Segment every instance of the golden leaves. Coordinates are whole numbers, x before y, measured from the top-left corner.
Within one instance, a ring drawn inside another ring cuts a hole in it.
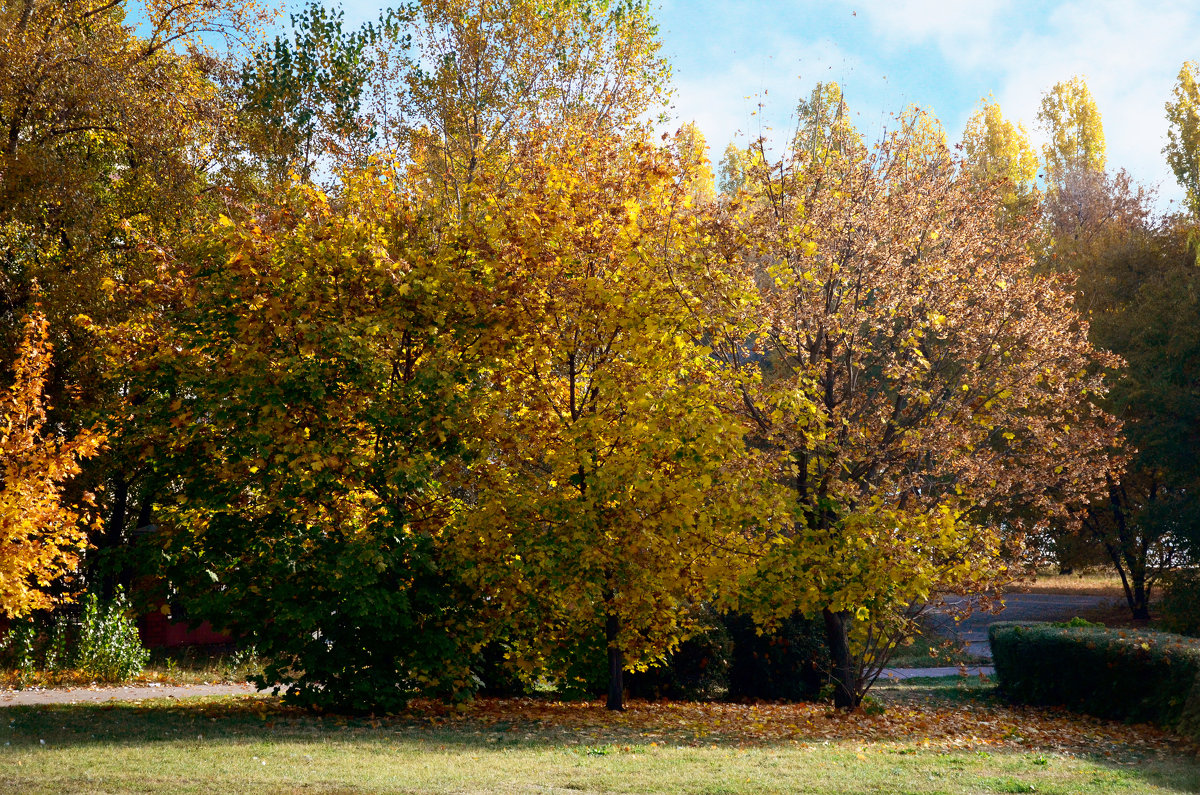
[[[50,349],[47,339],[47,321],[39,313],[26,317],[24,337],[14,361],[14,382],[0,397],[0,472],[3,476],[0,492],[0,544],[5,552],[0,558],[0,614],[19,618],[34,610],[51,606],[55,600],[43,590],[52,580],[71,573],[78,561],[78,552],[86,544],[84,512],[63,503],[64,484],[80,472],[79,461],[96,453],[105,439],[97,430],[84,430],[70,440],[45,432],[46,410],[43,393],[50,362]]]

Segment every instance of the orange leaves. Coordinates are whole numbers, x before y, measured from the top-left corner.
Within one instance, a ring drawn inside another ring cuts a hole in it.
[[[1106,753],[1121,757],[1151,753],[1177,745],[1179,741],[1167,733],[1146,725],[1130,726],[1054,710],[1006,707],[971,703],[959,706],[906,700],[871,712],[840,712],[820,703],[754,704],[632,701],[625,713],[607,713],[591,702],[552,702],[529,699],[479,699],[458,712],[430,704],[417,705],[399,721],[478,728],[482,731],[508,731],[571,745],[618,748],[629,745],[641,748],[706,745],[764,745],[786,743],[803,746],[832,742],[848,744],[861,755],[889,751],[903,753],[908,748],[1026,750],[1072,754]]]
[[[64,483],[80,472],[79,460],[95,454],[105,438],[94,430],[84,431],[68,441],[45,431],[46,409],[43,393],[50,362],[46,320],[40,313],[26,317],[25,334],[14,361],[14,382],[0,398],[0,540],[0,614],[16,618],[53,604],[52,598],[42,590],[53,580],[72,571],[78,560],[78,552],[86,544],[82,512],[61,502]]]

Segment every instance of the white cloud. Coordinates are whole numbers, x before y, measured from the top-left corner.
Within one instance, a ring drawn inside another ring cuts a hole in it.
[[[886,41],[895,44],[933,40],[950,46],[957,41],[987,37],[994,29],[997,17],[1012,5],[1009,0],[978,0],[948,3],[943,0],[862,0],[852,5],[859,8],[877,34]]]
[[[1176,198],[1181,194],[1160,152],[1167,136],[1163,105],[1169,97],[1178,69],[1185,59],[1197,57],[1196,42],[1200,40],[1200,15],[1193,4],[1167,0],[1131,3],[1126,0],[1070,0],[1051,6],[1029,0],[1019,3],[998,0],[950,5],[928,0],[865,0],[864,9],[874,30],[894,48],[905,44],[932,43],[958,75],[973,75],[992,83],[981,87],[981,93],[993,92],[1007,115],[1022,121],[1038,143],[1042,137],[1036,129],[1036,114],[1042,95],[1056,82],[1084,74],[1103,117],[1111,168],[1128,168],[1141,182],[1160,186],[1164,199]]]

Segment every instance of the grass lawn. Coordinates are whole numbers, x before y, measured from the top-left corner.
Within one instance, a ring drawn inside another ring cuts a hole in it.
[[[916,636],[910,645],[898,647],[888,662],[888,667],[903,668],[923,668],[962,665],[970,666],[990,663],[990,658],[971,654],[966,651],[964,642],[941,637],[927,630],[924,634]]]
[[[995,702],[988,682],[948,678],[880,686],[883,714],[837,715],[823,705],[751,705],[635,702],[624,715],[609,714],[595,704],[523,700],[480,700],[461,712],[430,705],[384,719],[321,717],[281,707],[269,698],[241,698],[0,709],[0,792],[388,792],[999,793],[1172,793],[1200,791],[1200,769],[1193,747],[1150,727],[1113,724],[1059,713],[1009,708]]]
[[[1061,574],[1053,570],[1040,570],[1035,578],[1014,588],[1017,592],[1106,596],[1110,596],[1114,599],[1124,599],[1125,595],[1119,575],[1114,571],[1107,569],[1089,569],[1070,574]]]

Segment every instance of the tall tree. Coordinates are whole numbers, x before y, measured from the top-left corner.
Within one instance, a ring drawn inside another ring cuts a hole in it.
[[[862,138],[854,125],[840,85],[836,82],[818,82],[806,100],[801,100],[797,108],[797,130],[793,148],[806,153],[815,160],[822,160],[831,155],[851,150],[861,144]]]
[[[742,282],[758,285],[757,333],[721,334],[713,349],[734,367],[766,366],[761,388],[744,380],[742,403],[764,445],[774,451],[795,512],[795,521],[765,556],[753,586],[769,609],[801,609],[825,620],[838,706],[855,706],[879,670],[873,643],[884,656],[908,605],[945,591],[979,592],[1010,578],[1022,534],[1100,488],[1104,448],[1116,424],[1090,404],[1086,395],[1105,390],[1095,365],[1108,360],[1092,349],[1065,283],[1056,277],[1035,275],[1028,245],[1032,221],[1002,223],[995,194],[983,193],[932,134],[938,126],[914,112],[872,151],[858,146],[816,162],[803,149],[756,173],[740,203],[751,208],[732,218],[729,240],[714,251],[712,269],[740,268]]]
[[[1010,216],[1022,214],[1030,210],[1036,193],[1036,181],[1038,174],[1038,162],[1024,127],[1005,118],[997,102],[982,101],[975,112],[969,119],[963,133],[962,146],[964,166],[979,183],[1000,192],[1003,209]]]
[[[1194,217],[1200,216],[1200,84],[1200,66],[1194,61],[1186,61],[1181,67],[1173,93],[1173,99],[1165,105],[1168,123],[1168,141],[1163,151],[1179,183],[1185,190],[1188,209]]]
[[[381,70],[371,107],[379,122],[382,149],[403,161],[423,163],[430,192],[444,192],[454,200],[441,203],[467,212],[472,182],[488,171],[503,173],[524,136],[558,123],[579,125],[582,111],[588,112],[590,128],[580,132],[604,137],[611,132],[639,127],[648,113],[664,104],[669,71],[661,55],[648,3],[643,0],[556,0],[548,4],[531,0],[502,4],[481,0],[424,0],[415,11],[411,36],[412,51],[395,77]]]
[[[1153,589],[1164,573],[1182,561],[1180,551],[1195,513],[1193,498],[1197,474],[1191,450],[1196,440],[1197,398],[1196,278],[1188,225],[1176,218],[1155,222],[1150,213],[1152,196],[1135,186],[1124,172],[1112,177],[1097,177],[1068,206],[1084,210],[1063,215],[1058,211],[1058,197],[1051,196],[1047,210],[1054,236],[1055,266],[1073,274],[1079,303],[1088,313],[1092,343],[1122,356],[1128,364],[1113,373],[1111,393],[1100,402],[1125,422],[1124,442],[1113,450],[1104,494],[1083,512],[1085,539],[1098,548],[1121,578],[1132,616],[1147,619]]]
[[[379,52],[387,52],[399,38],[406,15],[390,10],[383,13],[378,23],[368,23],[354,31],[343,31],[343,11],[312,1],[291,16],[291,37],[277,36],[272,43],[256,50],[236,75],[232,92],[238,107],[239,120],[233,137],[247,157],[231,158],[231,164],[256,166],[269,191],[292,176],[308,182],[318,170],[330,171],[362,161],[371,152],[371,141],[378,135],[375,121],[363,103]],[[329,182],[333,175],[326,172],[324,179]]]
[[[1106,147],[1101,116],[1084,77],[1076,76],[1069,80],[1056,83],[1043,97],[1037,117],[1040,126],[1049,138],[1043,149],[1046,182],[1050,191],[1058,190],[1073,172],[1103,173],[1106,163]]]
[[[120,445],[117,431],[126,412],[124,384],[109,380],[110,365],[125,354],[104,344],[100,333],[147,307],[124,299],[112,288],[157,278],[153,262],[140,250],[166,240],[191,222],[199,206],[211,200],[206,174],[224,116],[210,74],[216,63],[206,43],[224,37],[241,40],[273,14],[252,0],[163,2],[156,0],[137,5],[145,22],[137,29],[126,19],[132,4],[118,0],[19,0],[0,4],[0,218],[0,342],[14,347],[23,316],[37,299],[47,319],[56,356],[46,384],[53,423],[77,431],[103,419],[114,437],[106,452],[90,461],[83,478],[103,499],[107,522],[91,539],[99,549],[121,545],[151,494],[148,469]]]

